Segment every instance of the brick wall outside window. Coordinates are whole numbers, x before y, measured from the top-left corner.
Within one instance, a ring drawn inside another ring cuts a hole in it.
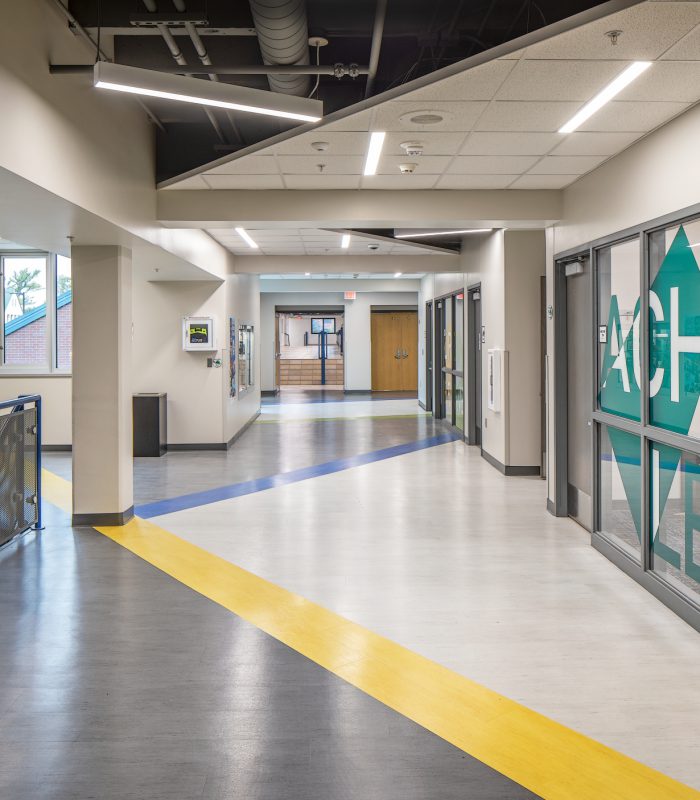
[[[46,360],[46,316],[32,322],[13,332],[5,337],[5,365],[11,365],[44,364]],[[57,310],[57,334],[58,368],[70,368],[72,348],[72,304],[68,303]]]

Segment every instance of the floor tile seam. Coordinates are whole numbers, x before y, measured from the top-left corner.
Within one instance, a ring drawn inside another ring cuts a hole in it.
[[[269,419],[259,418],[253,423],[254,425],[269,424],[280,424],[310,422],[342,421],[353,422],[359,420],[380,420],[411,419],[420,419],[433,416],[431,414],[423,412],[422,413],[400,414],[372,415],[348,416],[324,417],[292,417],[284,419]]]
[[[136,520],[125,528],[101,528],[97,530],[187,586],[231,611],[362,691],[539,795],[550,798],[655,800],[660,796],[681,800],[700,797],[700,793],[620,753],[393,642],[305,598],[257,576],[190,543],[146,520]],[[137,529],[142,526],[168,544],[156,547]],[[463,724],[471,716],[483,723],[486,710],[489,727]],[[168,549],[183,550],[188,554],[170,559]],[[193,569],[192,563],[203,558],[209,567]],[[326,641],[337,631],[346,641]],[[223,570],[226,577],[218,579],[219,587],[213,577],[217,570]],[[455,718],[455,704],[464,706]],[[578,775],[574,787],[571,776]]]
[[[448,432],[417,440],[329,461],[316,465],[311,465],[284,472],[165,499],[135,506],[135,513],[142,518],[147,519],[216,503],[308,480],[405,455],[456,441],[458,437],[454,433]]]

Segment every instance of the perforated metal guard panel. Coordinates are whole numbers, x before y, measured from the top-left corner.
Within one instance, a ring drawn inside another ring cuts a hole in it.
[[[35,408],[29,408],[25,410],[0,416],[0,544],[37,523],[38,517],[37,488],[37,413]]]

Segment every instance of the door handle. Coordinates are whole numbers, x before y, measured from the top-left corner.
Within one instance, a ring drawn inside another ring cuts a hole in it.
[[[401,358],[401,353],[399,349],[397,349],[394,356],[396,360]]]
[[[402,356],[404,359],[408,357],[408,355],[407,351],[404,350],[402,354]]]

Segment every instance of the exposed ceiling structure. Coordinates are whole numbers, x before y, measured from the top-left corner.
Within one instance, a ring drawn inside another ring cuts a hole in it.
[[[326,114],[350,107],[357,102],[598,4],[589,0],[426,0],[274,0],[279,9],[270,14],[267,0],[54,0],[68,7],[74,30],[100,41],[103,58],[124,64],[156,70],[198,73],[201,78],[322,99]],[[243,149],[293,127],[289,123],[256,115],[216,111],[149,98],[147,106],[157,123],[157,169],[159,181],[183,173],[220,156]],[[270,171],[252,189],[283,185],[283,175],[290,175],[289,188],[304,188],[313,183],[318,161],[312,153],[281,150],[281,165],[265,165]],[[353,175],[358,147],[349,143],[336,152],[349,160],[328,165],[328,174]],[[279,71],[286,64],[313,69],[318,60],[321,75],[303,74],[264,74],[264,63]],[[212,173],[211,189],[229,185]],[[249,182],[250,172],[242,172],[238,183],[243,189]],[[328,43],[322,47],[309,46],[309,39]],[[298,156],[309,156],[304,164]],[[439,171],[440,161],[431,168]]]
[[[558,189],[568,185],[700,100],[700,3],[650,0],[506,55],[446,77],[424,86],[355,112],[266,146],[263,142],[254,152],[227,158],[165,185],[181,189],[379,189],[383,190]],[[576,131],[567,135],[557,130],[632,61],[652,61],[654,65]],[[376,175],[362,175],[371,130],[388,132]],[[422,154],[409,157],[403,144],[421,144]],[[401,165],[409,162],[415,165],[411,173],[402,175]],[[608,33],[619,30],[615,44]]]

